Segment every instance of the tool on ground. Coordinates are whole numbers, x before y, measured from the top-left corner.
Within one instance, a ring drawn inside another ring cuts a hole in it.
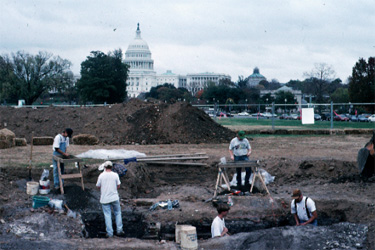
[[[28,181],[31,181],[32,179],[31,173],[32,163],[32,158],[33,146],[33,142],[34,132],[33,130],[31,140],[31,144],[30,157],[28,171],[29,169],[28,176]]]

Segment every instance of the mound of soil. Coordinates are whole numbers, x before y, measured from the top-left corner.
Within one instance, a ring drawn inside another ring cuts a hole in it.
[[[141,144],[158,144],[181,143],[186,144],[190,143],[194,144],[199,143],[217,143],[226,142],[235,136],[234,132],[214,122],[205,112],[186,103],[162,104],[147,103],[133,98],[129,103],[111,105],[104,107],[52,107],[35,109],[23,108],[16,109],[11,107],[0,107],[0,129],[6,128],[12,131],[19,137],[25,137],[29,141],[31,138],[31,132],[34,131],[34,136],[54,136],[58,133],[62,132],[64,128],[70,127],[74,130],[74,134],[90,134],[95,136],[99,139],[99,143],[116,145],[140,143]]]

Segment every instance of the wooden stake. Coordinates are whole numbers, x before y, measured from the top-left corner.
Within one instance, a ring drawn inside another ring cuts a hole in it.
[[[31,174],[32,162],[33,145],[33,143],[34,131],[32,131],[31,146],[30,157],[28,171],[29,169],[29,175],[28,179],[31,180],[32,180]]]

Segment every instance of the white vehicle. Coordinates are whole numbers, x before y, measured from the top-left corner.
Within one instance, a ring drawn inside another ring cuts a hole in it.
[[[245,112],[241,112],[241,113],[236,114],[239,116],[249,116],[249,113]]]
[[[273,114],[272,116],[272,113],[266,112],[262,114],[264,115],[263,116],[267,118],[277,117],[277,115]]]
[[[369,123],[370,122],[375,122],[375,114],[374,114],[370,116],[368,118]]]

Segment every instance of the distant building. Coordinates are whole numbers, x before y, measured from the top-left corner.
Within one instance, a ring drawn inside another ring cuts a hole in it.
[[[266,78],[262,75],[261,75],[258,67],[255,67],[253,71],[253,74],[248,77],[248,86],[253,87],[259,84],[262,80],[266,80]]]
[[[156,75],[156,84],[158,85],[162,85],[166,83],[174,85],[177,88],[181,88],[179,87],[186,88],[186,76],[179,75],[172,73],[172,71],[171,70],[167,70],[166,73]]]
[[[154,70],[154,62],[151,57],[151,53],[149,49],[148,45],[141,37],[141,32],[138,24],[136,32],[136,36],[134,40],[130,43],[126,52],[125,53],[125,62],[130,66],[129,70],[129,74],[127,82],[127,91],[129,97],[134,97],[138,96],[141,92],[149,92],[152,87],[156,86],[156,73]]]
[[[177,88],[182,87],[188,89],[193,95],[206,86],[208,82],[213,82],[217,85],[221,79],[230,79],[230,75],[212,73],[208,73],[181,75],[176,74],[169,70],[166,72],[158,75],[154,70],[154,61],[151,56],[151,52],[146,42],[141,37],[141,33],[138,22],[135,38],[129,45],[125,53],[125,58],[124,62],[130,66],[129,70],[129,74],[127,82],[127,91],[129,97],[136,97],[142,93],[149,92],[151,88],[167,83],[173,85]]]
[[[187,74],[187,79],[186,81],[187,89],[194,95],[199,91],[205,88],[210,82],[216,84],[214,85],[219,85],[220,80],[227,79],[231,80],[231,78],[229,75],[213,73],[205,72],[206,73],[191,74]]]
[[[271,94],[271,96],[276,97],[276,93],[279,92],[283,91],[284,92],[288,92],[292,93],[295,97],[298,104],[301,105],[302,103],[302,94],[301,90],[295,90],[290,87],[288,87],[285,85],[275,90],[262,90],[260,91],[260,95],[261,97],[267,94]]]

